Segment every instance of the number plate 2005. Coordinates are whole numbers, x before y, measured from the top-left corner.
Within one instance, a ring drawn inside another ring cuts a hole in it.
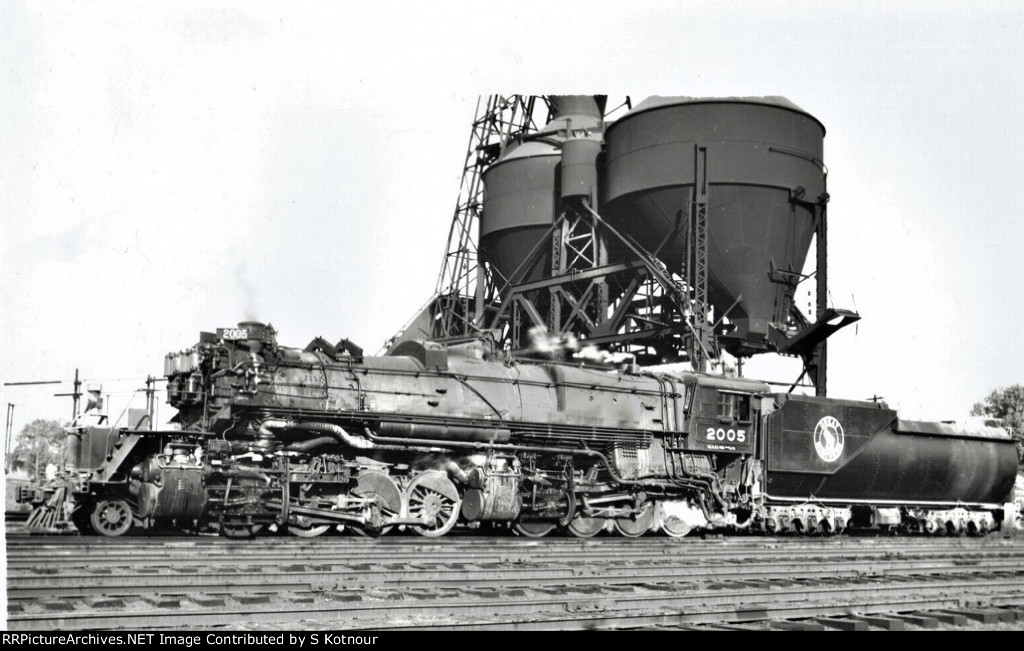
[[[217,331],[218,337],[223,340],[244,340],[249,338],[249,333],[248,329],[240,328],[219,328]]]
[[[713,451],[738,452],[745,452],[753,450],[753,431],[749,425],[731,425],[707,421],[696,423],[696,427],[692,430],[689,439],[689,447]]]

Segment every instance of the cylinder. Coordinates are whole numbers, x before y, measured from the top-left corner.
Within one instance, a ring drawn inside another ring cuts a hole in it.
[[[515,476],[488,476],[485,488],[470,488],[463,493],[461,512],[464,518],[469,521],[504,521],[513,520],[518,517],[522,507],[522,502],[518,492],[518,482]]]
[[[142,518],[171,519],[181,519],[188,520],[198,518],[202,513],[206,504],[206,493],[203,481],[202,468],[194,461],[162,463],[155,458],[150,458],[132,470],[139,483],[133,485],[139,514]]]
[[[581,196],[590,198],[593,205],[597,191],[597,160],[601,150],[601,143],[596,140],[581,138],[573,138],[562,144],[562,152],[561,170],[562,178],[561,191],[563,199]]]

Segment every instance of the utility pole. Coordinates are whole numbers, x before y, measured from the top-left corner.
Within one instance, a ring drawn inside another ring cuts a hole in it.
[[[159,402],[156,397],[157,387],[157,383],[162,382],[166,382],[167,378],[157,378],[152,376],[148,376],[146,382],[146,410],[149,421],[149,429],[157,429]]]
[[[146,409],[149,420],[149,425],[150,429],[155,429],[155,381],[152,375],[148,375],[146,381]]]
[[[8,403],[7,408],[5,430],[5,474],[10,471],[10,463],[11,449],[12,433],[13,419],[14,403]]]
[[[80,389],[81,383],[79,377],[79,371],[76,367],[75,376],[73,398],[73,408],[72,421],[77,417],[80,397],[81,396]]]
[[[8,402],[5,426],[5,473],[10,471],[10,462],[11,450],[13,439],[13,416],[15,404]],[[52,381],[34,381],[12,382],[5,382],[3,386],[7,387],[12,386],[23,386],[53,384],[61,384],[60,380]]]
[[[72,393],[64,393],[54,394],[55,397],[64,397],[71,396],[73,399],[73,405],[72,422],[74,422],[78,415],[79,401],[82,394],[80,390],[82,382],[79,377],[79,369],[75,369],[74,389]]]

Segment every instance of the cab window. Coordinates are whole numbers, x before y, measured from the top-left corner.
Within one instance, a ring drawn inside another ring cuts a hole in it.
[[[733,421],[750,421],[750,395],[744,394],[730,393],[720,392],[718,402],[718,416],[720,419]]]

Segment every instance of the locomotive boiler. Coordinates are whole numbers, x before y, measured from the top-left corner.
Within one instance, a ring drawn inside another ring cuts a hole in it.
[[[903,420],[884,404],[774,393],[764,382],[742,378],[567,359],[515,359],[483,339],[447,345],[426,341],[407,341],[385,356],[368,356],[346,339],[334,345],[318,337],[303,349],[279,346],[272,326],[249,322],[203,334],[196,346],[167,356],[168,401],[176,408],[179,430],[162,432],[95,429],[80,432],[76,456],[82,480],[75,489],[79,527],[110,536],[163,522],[190,529],[216,528],[225,536],[248,536],[268,527],[310,537],[338,528],[375,536],[399,528],[438,537],[458,526],[509,528],[524,536],[542,536],[557,529],[586,538],[605,530],[632,537],[655,531],[678,537],[702,529],[834,534],[857,526],[937,533],[982,533],[999,527],[1016,478],[1017,458],[1011,438],[1002,430]]]

